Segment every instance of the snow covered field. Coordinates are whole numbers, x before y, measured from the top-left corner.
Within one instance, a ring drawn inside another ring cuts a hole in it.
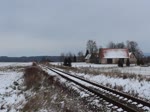
[[[17,110],[22,108],[25,103],[27,102],[25,97],[26,97],[24,92],[20,89],[23,82],[23,77],[22,79],[23,73],[24,72],[18,71],[14,71],[14,69],[3,71],[3,69],[0,69],[0,79],[1,84],[0,85],[0,112],[17,112]],[[78,75],[85,78],[100,84],[112,86],[110,87],[115,88],[121,87],[121,90],[128,93],[133,94],[145,99],[150,100],[150,80],[142,80],[140,81],[136,79],[132,79],[126,78],[125,79],[118,77],[113,77],[107,76],[104,74],[95,75],[88,73],[84,74],[79,72],[77,73],[73,71],[69,71],[73,74]],[[145,76],[149,76],[150,72],[150,67],[141,67],[137,66],[118,68],[117,65],[105,65],[95,64],[77,63],[73,63],[72,65],[73,67],[90,69],[103,70],[109,72],[110,72],[113,70],[120,71],[123,73],[133,73],[136,75],[140,74]],[[26,67],[24,66],[29,66],[33,63],[0,63],[0,68],[6,68],[10,66],[13,67],[19,66]],[[55,65],[61,65],[61,63],[52,63]],[[52,75],[54,73],[51,73],[47,72]]]
[[[25,63],[21,63],[17,62],[19,63],[15,62],[0,62],[0,67],[11,66],[29,66],[33,63],[29,62]]]
[[[19,72],[15,67],[17,66],[28,66],[32,64],[30,63],[0,63],[0,67],[2,71],[0,71],[0,112],[17,112],[19,108],[20,110],[25,103],[26,103],[25,96],[22,92],[23,75],[23,72]],[[5,67],[10,67],[8,66],[14,67],[14,68],[14,69],[9,69]],[[15,69],[16,69],[16,71],[14,70]],[[6,69],[3,69],[4,68]]]
[[[88,68],[100,69],[101,71],[108,72],[117,71],[121,73],[127,73],[139,75],[145,75],[150,77],[150,67],[143,67],[132,65],[130,66],[132,67],[126,67],[125,64],[123,68],[118,67],[118,65],[116,64],[98,64],[84,63],[72,63],[72,67],[82,68],[80,67],[85,68],[85,67]],[[61,65],[63,64],[58,62],[56,63],[52,63],[50,64],[57,65]]]
[[[150,81],[143,81],[139,82],[138,80],[132,79],[126,79],[118,78],[108,77],[104,75],[98,75],[94,76],[91,74],[75,74],[81,76],[94,82],[105,85],[111,85],[112,88],[118,88],[118,90],[121,86],[121,91],[122,91],[132,94],[137,95],[142,98],[149,100],[150,100]]]
[[[22,82],[21,81],[20,79],[23,75],[22,73],[10,72],[6,72],[2,74],[0,74],[0,83],[1,81],[0,88],[0,108],[1,108],[0,112],[15,112],[16,110],[21,108],[23,103],[25,102],[25,98],[23,94],[19,93],[22,91],[20,90],[18,90],[17,85]],[[15,81],[17,82],[15,85]]]
[[[105,67],[117,67],[117,65],[115,64],[110,64],[112,65],[106,64],[93,64],[81,62],[82,63],[72,63],[72,67],[92,67],[96,68]],[[57,65],[62,65],[62,63],[58,62],[53,62],[50,64]]]
[[[63,70],[66,72],[68,72],[74,75],[81,76],[79,77],[84,77],[84,78],[96,83],[104,85],[123,92],[127,93],[136,97],[138,97],[144,100],[150,101],[150,80],[142,79],[144,80],[139,80],[138,78],[122,77],[113,77],[113,74],[112,76],[106,75],[102,73],[98,74],[92,74],[90,71],[88,74],[88,70],[89,70],[93,71],[91,69],[97,70],[101,69],[106,71],[106,72],[111,74],[112,69],[115,73],[115,70],[120,70],[123,74],[123,72],[128,73],[127,75],[130,75],[130,73],[134,73],[133,75],[138,76],[139,72],[145,76],[145,75],[150,73],[149,69],[150,69],[149,67],[143,67],[135,66],[135,65],[131,67],[126,67],[120,68],[116,66],[118,65],[101,65],[95,64],[77,63],[76,63],[71,64],[75,67],[79,68],[74,70],[74,69],[69,68],[71,69],[67,68],[66,71],[64,67],[61,68],[61,67],[58,69]],[[148,110],[148,112],[150,111],[150,108],[146,107],[143,107]],[[62,65],[59,63],[52,63],[55,65]],[[83,82],[84,86],[85,85],[90,86],[90,85]],[[80,95],[82,96],[80,97],[88,95],[84,93],[84,94]],[[70,85],[70,87],[74,88],[74,85]],[[81,84],[82,82],[83,81],[81,81],[77,79]],[[87,70],[87,72],[82,72],[85,70]],[[133,71],[131,72],[130,72],[130,68]],[[75,79],[76,80],[75,78],[71,78],[71,79]],[[80,69],[84,69],[83,71]],[[63,80],[63,79],[64,78],[60,79]],[[116,72],[118,73],[118,71]],[[51,72],[50,74],[52,74]],[[116,74],[118,75],[120,74]],[[141,72],[142,71],[144,72]]]
[[[108,86],[108,85],[112,87],[113,88],[121,88],[122,91],[135,95],[139,96],[140,97],[145,99],[150,100],[150,80],[141,80],[129,78],[113,77],[113,74],[111,78],[111,76],[107,76],[104,74],[95,75],[87,73],[86,74],[78,72],[78,73],[73,72],[75,71],[69,71],[73,74],[78,75],[95,82],[101,84]],[[137,75],[143,75],[149,78],[150,74],[150,67],[142,67],[133,65],[130,67],[126,67],[120,68],[116,65],[112,65],[108,64],[109,65],[97,64],[77,63],[73,63],[72,66],[74,67],[81,68],[79,69],[85,68],[89,70],[94,69],[107,72],[111,74],[112,72],[123,73],[128,73],[128,75],[133,74],[136,76]],[[52,63],[55,65],[60,65],[60,63]]]

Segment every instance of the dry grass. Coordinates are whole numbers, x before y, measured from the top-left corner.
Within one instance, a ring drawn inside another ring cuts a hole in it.
[[[32,88],[33,86],[37,86],[35,87],[40,86],[42,78],[43,78],[42,70],[38,67],[36,66],[32,66],[30,67],[29,67],[25,69],[24,78],[24,82],[27,88],[28,89]]]
[[[54,82],[54,78],[55,78],[54,76],[50,76],[39,67],[35,64],[32,65],[32,66],[25,69],[24,76],[24,83],[27,88],[28,89],[32,89],[30,88],[36,89],[40,89],[41,86],[47,86],[48,84],[44,82],[48,82],[49,84],[53,84]]]
[[[116,85],[112,88],[118,90],[119,91],[123,91],[124,89],[124,87],[120,85]]]
[[[86,111],[92,112],[86,104],[81,100],[79,96],[76,95],[76,93],[70,93],[67,89],[62,87],[62,85],[58,87],[58,85],[56,86],[53,85],[48,88],[46,88],[40,91],[37,91],[36,95],[31,98],[28,102],[23,109],[24,112],[28,111],[29,112],[36,112],[42,109],[45,109],[50,112],[88,112]]]
[[[101,68],[85,67],[75,68],[77,67],[72,67],[58,66],[56,65],[54,66],[65,70],[66,72],[71,71],[75,73],[82,73],[86,75],[86,74],[95,75],[104,75],[108,77],[120,78],[125,79],[132,79],[139,80],[139,82],[142,81],[149,81],[150,79],[150,77],[145,76],[143,75],[139,75],[132,73],[120,73],[122,72],[118,70],[113,68],[114,67],[107,67],[107,68],[105,67]],[[55,65],[51,65],[49,66],[53,66]]]
[[[92,112],[95,110],[102,110],[101,108],[97,108],[89,105],[85,100],[86,99],[82,99],[78,93],[72,89],[68,87],[67,86],[65,83],[61,83],[55,76],[51,76],[46,73],[47,72],[42,71],[37,65],[29,67],[25,70],[24,78],[25,84],[27,87],[27,89],[29,89],[33,91],[35,95],[31,96],[33,97],[28,97],[28,101],[25,105],[23,109],[20,111],[25,112],[37,112],[41,110],[42,109],[44,109],[50,112],[87,112]],[[105,112],[104,109],[103,112]]]
[[[135,97],[139,97],[139,93],[135,92],[137,91],[132,90],[130,91],[128,91],[128,93]]]
[[[9,71],[22,72],[23,72],[26,67],[27,69],[27,66],[7,66],[5,67],[0,67],[0,71],[6,71],[4,72]]]
[[[142,75],[133,74],[129,73],[121,73],[121,71],[111,68],[113,67],[105,68],[101,68],[103,69],[99,68],[98,69],[96,68],[97,69],[90,67],[83,67],[77,68],[73,67],[69,68],[71,67],[57,66],[55,66],[65,70],[67,72],[73,72],[77,74],[80,73],[93,75],[104,75],[108,77],[119,78],[125,79],[136,80],[140,82],[143,81],[150,81],[150,77]],[[124,91],[125,87],[120,85],[117,85],[113,86],[112,84],[108,83],[106,83],[105,86],[121,91]],[[133,96],[140,98],[139,95],[139,93],[137,91],[131,90],[127,92],[125,92]],[[106,71],[104,70],[109,69],[111,70]],[[53,66],[52,64],[51,66]],[[143,99],[142,97],[141,99]],[[145,98],[144,100],[146,100]]]

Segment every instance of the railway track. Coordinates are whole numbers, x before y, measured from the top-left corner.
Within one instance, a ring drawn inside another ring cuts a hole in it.
[[[53,68],[46,66],[48,69],[56,73],[62,77],[72,82],[89,91],[93,93],[113,105],[123,109],[123,111],[132,112],[148,112],[149,109],[150,111],[150,102],[144,101],[142,100],[129,95],[115,90],[102,85],[100,85],[98,84],[85,79],[71,74],[55,68]],[[144,107],[148,108],[148,110],[144,110]],[[86,84],[83,83],[86,83],[90,85],[91,86],[87,86]]]

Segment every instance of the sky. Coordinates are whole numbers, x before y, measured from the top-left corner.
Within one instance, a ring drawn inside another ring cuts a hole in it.
[[[45,55],[58,56],[62,53],[66,53],[71,52],[76,54],[80,51],[86,52],[86,44],[88,40],[92,40],[96,41],[98,47],[101,46],[106,47],[108,43],[112,41],[116,43],[121,42],[126,42],[127,40],[136,41],[143,52],[148,53],[150,52],[150,37],[150,6],[149,8],[150,0],[0,0],[0,56],[38,56]]]

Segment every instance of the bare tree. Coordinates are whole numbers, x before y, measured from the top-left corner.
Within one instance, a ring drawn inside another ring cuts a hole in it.
[[[120,42],[122,43],[117,43],[116,46],[116,48],[126,48],[125,44],[123,43],[125,42]]]
[[[60,54],[61,58],[62,63],[63,62],[65,58],[65,54],[63,53]]]
[[[73,60],[73,62],[77,62],[77,59],[76,55],[74,55]]]
[[[124,42],[119,43],[115,43],[111,41],[107,46],[109,48],[113,48],[111,49],[116,48],[125,48],[126,47],[124,43]]]
[[[137,42],[133,41],[129,41],[128,39],[127,43],[127,47],[129,51],[130,52],[134,53],[137,58],[142,58],[143,57],[143,53],[140,49]]]
[[[65,55],[68,57],[72,58],[73,57],[73,53],[69,52]]]
[[[116,44],[115,43],[111,41],[111,42],[108,43],[107,48],[113,48],[111,49],[116,48]]]
[[[136,52],[138,48],[138,46],[137,42],[133,41],[129,41],[128,39],[127,43],[127,47],[130,53],[131,52]]]
[[[91,40],[88,40],[86,47],[87,45],[87,50],[90,51],[88,52],[92,54],[93,53],[97,53],[98,49],[95,41]]]
[[[84,53],[81,51],[79,51],[78,54],[78,60],[79,62],[83,62],[84,60]]]
[[[128,48],[129,52],[130,52],[134,53],[137,58],[142,58],[143,57],[143,53],[140,49],[137,42],[133,41],[129,41],[129,39],[126,43],[126,44],[125,46],[124,42],[118,43],[117,44],[113,42],[111,42],[106,46],[109,48]]]

